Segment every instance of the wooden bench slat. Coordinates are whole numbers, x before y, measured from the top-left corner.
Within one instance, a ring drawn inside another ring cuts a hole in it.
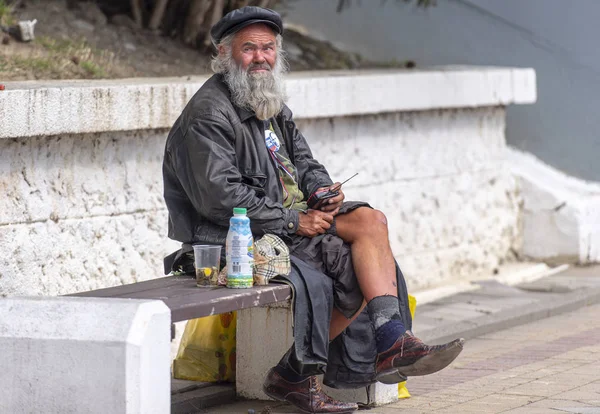
[[[193,281],[195,286],[195,278],[191,276],[167,276],[134,283],[99,289],[91,291],[81,292],[71,294],[67,296],[77,296],[108,297],[117,297],[141,291],[152,290],[159,288],[183,283],[184,285],[188,281]]]
[[[255,287],[250,289],[241,289],[233,295],[224,296],[220,291],[227,288],[223,288],[211,292],[210,299],[205,296],[202,297],[202,302],[190,303],[190,296],[184,296],[182,295],[170,297],[163,302],[172,310],[172,321],[175,322],[205,316],[264,305],[272,303],[285,301],[291,298],[291,288],[286,285],[272,285],[268,286]]]
[[[195,278],[187,276],[172,276],[126,285],[73,294],[69,296],[90,297],[106,297],[141,299],[153,299],[162,300],[171,309],[172,317],[172,322],[176,322],[220,313],[284,301],[291,297],[291,288],[285,284],[272,284],[265,286],[258,286],[248,289],[229,289],[221,287],[200,288],[196,286]]]

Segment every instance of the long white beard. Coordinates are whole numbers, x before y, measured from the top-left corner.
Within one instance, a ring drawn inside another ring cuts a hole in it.
[[[224,74],[225,80],[231,91],[233,102],[238,106],[253,111],[258,119],[265,120],[277,115],[281,110],[287,98],[283,80],[284,66],[278,58],[275,65],[272,70],[266,63],[262,65],[249,65],[248,70],[258,66],[269,70],[266,72],[248,72],[239,67],[231,58],[228,70]]]

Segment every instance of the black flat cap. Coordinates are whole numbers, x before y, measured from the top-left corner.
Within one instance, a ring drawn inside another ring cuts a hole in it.
[[[248,6],[231,11],[228,13],[213,26],[210,31],[212,41],[214,45],[218,45],[223,37],[236,32],[249,25],[258,23],[262,23],[268,25],[278,34],[283,34],[283,26],[281,16],[276,12],[272,10],[253,6]]]

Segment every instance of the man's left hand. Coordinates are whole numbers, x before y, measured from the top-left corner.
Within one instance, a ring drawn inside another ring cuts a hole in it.
[[[336,187],[340,187],[336,190],[338,193],[338,195],[329,199],[323,201],[323,206],[319,209],[322,211],[331,213],[335,215],[337,212],[336,210],[342,206],[345,196],[341,188],[341,183],[337,182],[332,185],[328,187],[325,187],[325,189],[335,189]]]

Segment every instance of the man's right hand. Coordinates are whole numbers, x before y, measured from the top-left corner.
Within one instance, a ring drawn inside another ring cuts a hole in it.
[[[306,213],[299,213],[299,225],[296,234],[307,237],[314,237],[320,234],[324,234],[331,226],[333,222],[334,216],[337,211],[333,212],[324,212],[322,211],[309,209]]]

